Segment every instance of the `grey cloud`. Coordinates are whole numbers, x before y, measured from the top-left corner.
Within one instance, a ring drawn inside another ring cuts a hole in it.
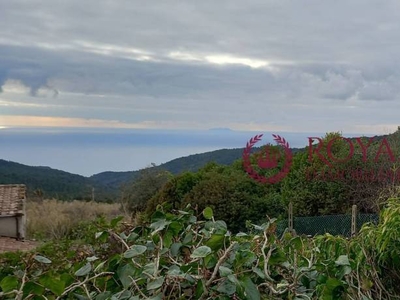
[[[399,2],[387,1],[377,4],[371,1],[338,1],[328,3],[321,1],[211,1],[191,2],[171,1],[155,2],[86,0],[83,5],[76,0],[64,1],[17,0],[1,4],[0,15],[0,87],[9,79],[17,79],[27,86],[35,97],[13,97],[12,101],[23,103],[33,102],[47,107],[2,107],[2,113],[62,116],[116,120],[127,122],[155,120],[195,120],[200,123],[208,122],[270,122],[275,124],[290,123],[294,128],[306,119],[322,118],[328,106],[343,105],[336,111],[338,119],[343,117],[343,112],[353,101],[366,116],[371,112],[366,102],[399,100],[400,63],[397,54],[400,50],[400,43],[397,37],[400,21]],[[242,65],[216,65],[206,61],[205,57],[214,55],[229,55],[241,58],[262,60],[269,63],[268,67],[255,69]],[[39,97],[38,90],[42,87],[51,88],[58,97],[54,99]],[[180,52],[200,59],[191,61],[179,60],[171,56],[171,52]],[[141,56],[147,56],[149,60],[141,60]]]

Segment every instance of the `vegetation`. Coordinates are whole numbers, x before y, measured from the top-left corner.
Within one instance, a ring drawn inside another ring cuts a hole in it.
[[[189,208],[182,211],[167,212],[161,206],[152,216],[149,224],[130,228],[119,225],[120,217],[108,223],[103,218],[81,228],[80,242],[74,242],[75,235],[64,241],[50,244],[38,249],[35,253],[19,254],[4,254],[0,256],[0,298],[6,299],[214,299],[399,299],[399,227],[400,199],[392,198],[383,212],[379,226],[364,226],[359,236],[349,240],[329,235],[320,236],[310,239],[286,233],[280,240],[275,234],[275,218],[261,225],[252,225],[252,232],[232,235],[224,221],[215,219],[211,208],[205,208],[200,214]]]
[[[316,152],[308,147],[294,155],[290,173],[282,181],[273,185],[257,183],[244,172],[242,159],[238,159],[229,165],[209,163],[195,171],[187,171],[174,175],[157,167],[147,168],[136,174],[135,180],[124,186],[121,201],[123,208],[141,217],[136,225],[121,223],[122,218],[108,219],[104,215],[114,215],[108,211],[94,213],[92,217],[102,215],[95,221],[69,224],[65,227],[56,225],[61,230],[59,236],[53,228],[45,234],[58,238],[57,242],[51,242],[32,253],[0,255],[0,298],[9,299],[276,299],[400,299],[400,217],[400,194],[395,178],[387,175],[367,180],[341,174],[351,174],[352,170],[361,170],[376,174],[382,169],[397,171],[397,162],[389,159],[400,155],[400,145],[396,144],[400,135],[399,131],[387,138],[393,149],[386,149],[382,138],[374,141],[362,140],[368,151],[355,140],[342,140],[340,133],[330,133],[321,139],[323,146]],[[366,224],[357,236],[349,240],[342,237],[327,234],[310,239],[287,232],[281,237],[276,234],[277,219],[284,217],[289,200],[293,202],[296,215],[309,216],[323,214],[345,213],[355,203],[365,212],[381,212],[379,225]],[[36,207],[37,220],[46,219],[55,224],[63,219],[64,212],[75,215],[75,219],[88,220],[88,216],[78,214],[92,210],[91,203],[87,203],[88,207],[43,210],[41,217]],[[276,170],[257,168],[257,162],[268,148],[262,148],[260,152],[253,153],[250,159],[259,175],[272,176]],[[52,226],[37,223],[34,230],[39,233]],[[322,159],[330,156],[339,163],[329,165]],[[42,189],[37,188],[35,194],[40,200],[43,196]],[[276,161],[279,168],[284,162],[284,156]],[[272,151],[278,153],[280,146],[271,146]],[[40,207],[50,207],[51,202],[45,202]],[[350,152],[353,159],[346,159]],[[311,181],[306,174],[312,174]],[[354,147],[349,149],[350,141]]]

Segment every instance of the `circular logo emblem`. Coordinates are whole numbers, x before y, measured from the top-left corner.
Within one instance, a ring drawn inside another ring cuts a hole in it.
[[[292,154],[290,149],[289,144],[285,139],[278,135],[272,134],[273,137],[278,146],[282,146],[284,151],[284,161],[283,165],[278,172],[268,177],[260,174],[254,169],[251,163],[250,158],[250,152],[253,147],[256,143],[260,141],[263,134],[255,136],[248,141],[244,150],[243,155],[243,165],[245,169],[249,176],[259,182],[264,183],[269,183],[273,184],[280,181],[289,173],[292,162]],[[258,153],[256,157],[258,168],[271,170],[272,169],[277,169],[281,160],[281,156],[280,151],[271,147],[267,145],[265,148],[265,153]]]

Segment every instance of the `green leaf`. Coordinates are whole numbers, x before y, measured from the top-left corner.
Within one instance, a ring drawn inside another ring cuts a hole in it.
[[[111,298],[112,292],[108,291],[101,293],[96,296],[95,300],[107,300]]]
[[[130,242],[135,241],[139,236],[137,233],[133,232],[128,236],[127,241]]]
[[[204,292],[205,283],[203,278],[202,280],[197,281],[196,291],[195,289],[195,299],[200,299]]]
[[[221,220],[217,220],[214,224],[214,228],[216,229],[216,234],[225,234],[227,231],[227,225],[225,221]]]
[[[340,270],[337,275],[338,275],[337,277],[341,279],[346,275],[350,274],[352,270],[350,266],[344,265],[346,266],[342,266],[341,265]]]
[[[32,282],[26,282],[23,288],[23,290],[24,298],[25,298],[30,294],[32,294],[36,296],[40,296],[43,294],[44,290],[44,288],[36,283]]]
[[[130,258],[143,254],[147,249],[147,247],[142,245],[134,245],[124,253],[124,257],[126,258]]]
[[[241,232],[240,232],[236,234],[236,237],[241,237],[248,236],[248,234]]]
[[[0,281],[0,286],[3,291],[3,292],[7,292],[11,291],[15,289],[17,289],[18,285],[18,279],[14,276],[8,276],[4,278],[3,278],[1,282]]]
[[[258,290],[256,285],[253,283],[249,277],[245,277],[244,279],[240,281],[243,288],[244,288],[244,292],[246,299],[251,300],[260,300],[260,294]]]
[[[213,215],[213,211],[210,207],[206,207],[203,211],[203,216],[207,219],[212,219]]]
[[[253,266],[252,271],[257,274],[260,278],[265,279],[266,276],[265,275],[259,268],[254,267]]]
[[[136,271],[137,271],[134,267],[129,264],[126,264],[119,268],[118,267],[117,273],[118,277],[122,284],[125,289],[128,289],[132,283],[132,280],[129,278],[131,277],[135,277],[136,275]]]
[[[160,220],[155,222],[151,224],[150,223],[150,228],[154,230],[152,232],[151,234],[153,235],[158,232],[162,230],[168,225],[172,222],[168,221],[164,220],[166,219],[162,219]]]
[[[221,285],[217,288],[217,291],[224,294],[231,295],[235,293],[236,291],[236,286],[235,284],[228,280],[224,280]]]
[[[117,217],[112,220],[111,220],[110,224],[112,228],[116,228],[114,227],[122,220],[123,220],[124,217],[123,216],[119,216]]]
[[[164,278],[165,280],[164,276],[158,278],[153,281],[149,282],[147,285],[147,290],[152,290],[160,288],[163,284],[164,282]]]
[[[63,292],[65,288],[65,282],[61,280],[59,280],[49,275],[47,275],[45,276],[40,278],[39,281],[43,286],[51,291],[58,296],[60,296]]]
[[[179,251],[181,246],[182,246],[182,243],[174,243],[171,245],[170,252],[171,250],[171,255],[175,257],[179,255]]]
[[[347,255],[341,255],[335,262],[336,265],[343,266],[350,266],[350,263]]]
[[[220,277],[227,277],[229,275],[233,274],[233,271],[230,269],[226,267],[222,266],[221,267],[220,265],[219,270]]]
[[[81,276],[85,276],[90,273],[90,272],[92,269],[92,267],[90,263],[88,261],[88,263],[75,272],[75,274],[74,275],[79,277]]]
[[[211,253],[212,251],[210,247],[206,246],[200,246],[199,248],[195,249],[191,255],[191,258],[201,258],[205,257]]]
[[[38,255],[37,255],[33,258],[37,261],[41,263],[50,264],[52,261],[45,257]]]
[[[148,263],[150,264],[146,264],[143,269],[143,273],[147,273],[144,275],[149,276],[146,274],[150,274],[149,275],[153,276],[153,274],[154,274],[156,270],[155,265],[156,267],[155,263]]]
[[[209,240],[204,244],[209,247],[213,250],[216,251],[222,248],[224,244],[225,236],[221,234],[213,234]]]

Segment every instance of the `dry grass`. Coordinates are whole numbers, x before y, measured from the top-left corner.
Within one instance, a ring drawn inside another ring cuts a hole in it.
[[[78,224],[83,221],[88,221],[93,220],[100,216],[103,216],[110,219],[120,215],[124,215],[122,210],[120,204],[114,204],[85,202],[79,201],[66,202],[54,200],[45,200],[42,202],[27,202],[26,207],[27,222],[26,229],[28,238],[60,239],[64,237]]]

